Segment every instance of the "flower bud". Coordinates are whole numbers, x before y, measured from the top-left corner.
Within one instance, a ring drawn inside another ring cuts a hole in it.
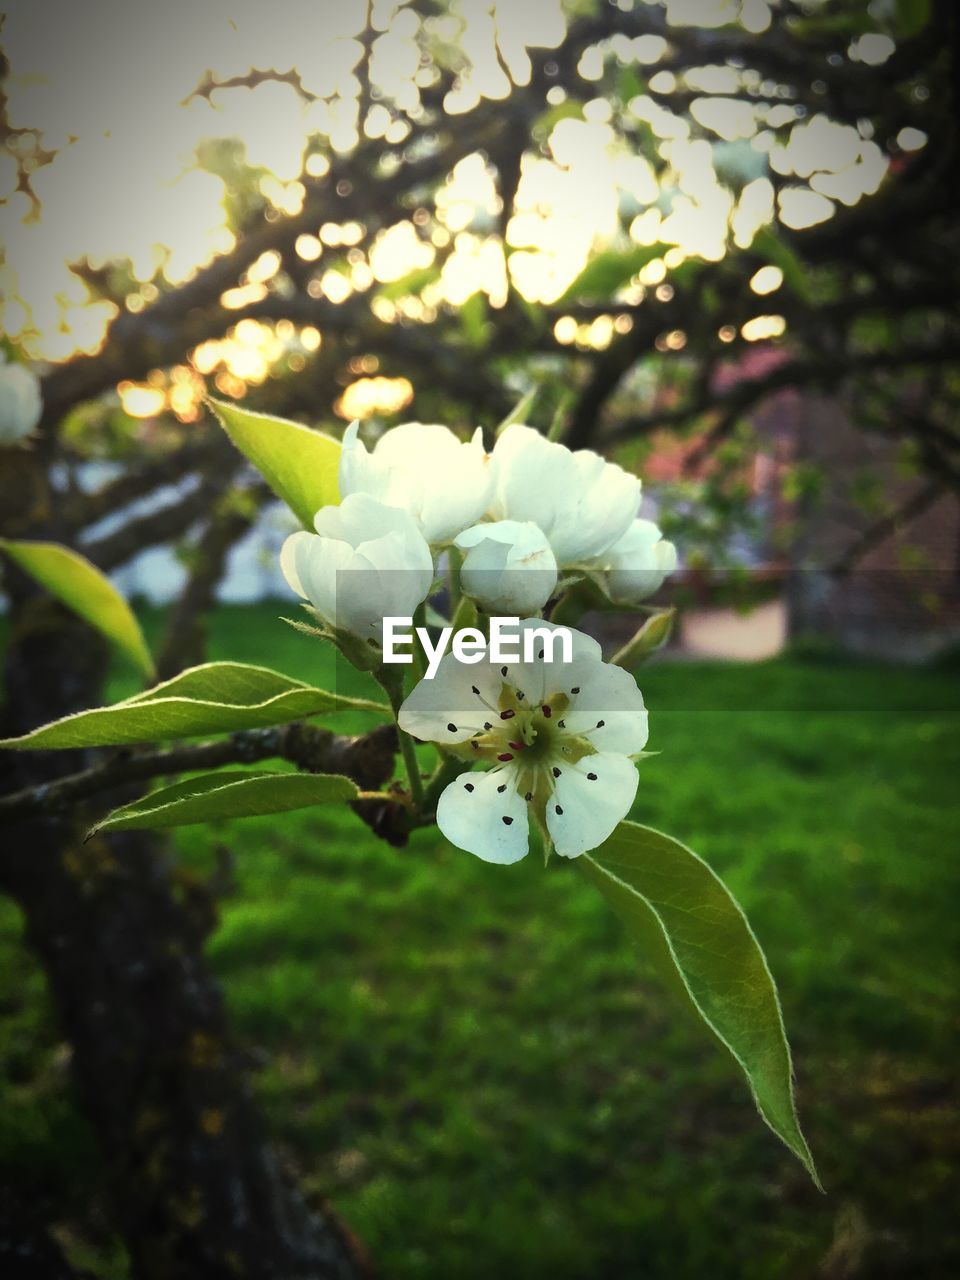
[[[636,604],[655,593],[669,574],[677,568],[677,554],[675,546],[663,538],[656,524],[646,519],[636,519],[627,531],[598,561],[599,572],[596,576],[610,600],[617,604],[627,605]]]
[[[433,580],[433,565],[430,550],[411,516],[405,511],[384,504],[360,492],[345,498],[341,505],[324,507],[315,516],[316,534],[300,530],[287,538],[281,552],[280,566],[290,587],[308,602],[333,630],[381,642],[384,616],[409,617],[428,594]]]
[[[555,589],[558,577],[556,560],[545,535],[534,522],[503,521],[478,524],[460,534],[454,544],[466,553],[461,570],[461,583],[464,591],[490,614],[527,617],[540,612]]]

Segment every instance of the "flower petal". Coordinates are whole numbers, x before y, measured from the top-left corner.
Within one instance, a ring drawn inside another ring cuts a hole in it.
[[[494,487],[490,513],[495,519],[510,519],[535,522],[549,538],[557,518],[558,504],[574,489],[576,469],[572,454],[566,447],[548,440],[536,430],[521,424],[512,424],[498,438],[492,456]]]
[[[576,465],[576,477],[567,507],[551,532],[551,540],[558,562],[566,566],[586,563],[620,538],[630,528],[640,503],[641,486],[638,478],[587,449],[572,454]]]
[[[588,659],[583,659],[561,670],[570,683],[564,689],[572,703],[564,713],[564,728],[571,734],[586,737],[598,751],[613,751],[629,757],[642,751],[648,739],[648,718],[642,695],[632,675],[621,668]]]
[[[636,793],[639,779],[636,767],[628,757],[612,752],[600,752],[584,758],[575,765],[565,765],[556,780],[553,795],[547,804],[546,824],[558,854],[570,859],[602,844],[629,812]]]
[[[407,697],[400,709],[398,723],[404,731],[421,740],[453,745],[464,742],[494,721],[503,680],[499,670],[486,661],[476,664],[461,663],[452,652],[442,657],[433,680],[422,679]]]
[[[483,773],[471,772],[462,774],[443,791],[437,807],[437,824],[441,832],[452,843],[490,863],[509,864],[522,860],[528,850],[528,824],[526,803],[517,791],[516,769],[506,768]]]
[[[338,627],[338,581],[341,571],[348,573],[357,562],[356,552],[346,543],[323,538],[302,530],[292,534],[285,540],[280,557],[281,568],[288,583],[297,594],[306,599],[331,626]]]
[[[557,442],[549,441],[532,428],[514,423],[499,436],[492,457],[494,476],[494,495],[488,513],[495,519],[511,519],[535,522],[548,538],[560,567],[578,566],[587,563],[626,532],[636,514],[640,499],[640,480],[589,450],[572,451]]]
[[[284,577],[291,589],[304,600],[308,597],[297,567],[299,557],[302,553],[301,548],[305,540],[309,541],[311,535],[302,529],[287,536],[282,546],[280,554],[280,567]]]
[[[480,433],[468,443],[461,441],[448,427],[437,424],[405,423],[392,428],[379,439],[372,452],[368,452],[352,426],[345,431],[340,466],[340,493],[351,497],[363,493],[409,513],[431,546],[444,545],[463,529],[479,520],[487,509],[493,480]]]
[[[551,632],[568,631],[571,637],[571,663],[561,662],[562,643],[558,636],[553,647],[554,660],[548,664],[539,657],[547,652],[545,646],[539,642],[534,645],[532,662],[512,664],[509,671],[509,681],[522,690],[529,703],[540,703],[555,692],[567,692],[576,681],[569,678],[572,669],[580,670],[580,660],[601,663],[602,651],[598,642],[592,637],[575,629],[539,619],[527,619],[520,622],[521,642],[520,649],[522,654],[524,633],[545,630]]]
[[[315,531],[322,536],[344,541],[356,548],[392,534],[398,535],[410,544],[411,551],[422,563],[424,555],[421,545],[423,541],[415,522],[408,512],[387,504],[365,493],[350,494],[339,505],[322,507],[314,518]]]

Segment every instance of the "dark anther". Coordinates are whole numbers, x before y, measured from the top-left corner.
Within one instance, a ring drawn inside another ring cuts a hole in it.
[[[516,713],[513,709],[508,709],[500,712],[500,718],[503,720],[508,720],[514,718]]]
[[[472,793],[475,789],[473,783],[465,783],[465,790]]]
[[[561,771],[559,767],[554,766],[552,770],[554,778],[559,778],[561,775]]]
[[[593,781],[597,780],[597,775],[592,772],[587,774],[587,779]]]
[[[602,719],[597,722],[596,728],[600,728],[604,727],[605,723],[606,722]]]
[[[571,694],[574,695],[578,694],[580,691],[580,687],[578,686],[571,689]]]
[[[501,784],[497,789],[498,793],[503,793],[506,789],[506,784]]]
[[[447,725],[447,730],[453,733],[457,731],[457,726],[452,722]]]
[[[497,755],[497,760],[503,762],[508,762],[513,760],[513,755],[508,752]]]
[[[513,818],[509,816],[504,815],[502,818],[503,823],[508,826],[512,824]]]
[[[563,814],[563,808],[559,805],[555,805],[555,812],[558,816]]]

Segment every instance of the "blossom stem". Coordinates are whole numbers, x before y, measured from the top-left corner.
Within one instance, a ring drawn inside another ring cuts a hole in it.
[[[472,763],[463,761],[453,756],[440,753],[439,762],[435,770],[428,780],[423,800],[423,811],[428,814],[434,812],[440,796],[444,789],[458,776],[470,768]]]
[[[424,796],[422,777],[413,740],[407,733],[398,728],[398,738],[406,769],[414,807],[417,812],[422,811]]]
[[[550,614],[550,621],[559,625],[572,626],[578,624],[583,614],[589,606],[582,589],[582,583],[577,583],[566,591],[555,604]]]
[[[411,799],[416,813],[422,812],[424,798],[423,781],[413,739],[398,725],[397,732],[399,744],[407,774]],[[397,669],[382,665],[375,676],[387,694],[396,720],[403,701],[403,680]]]
[[[448,564],[449,604],[449,616],[453,617],[459,604],[461,597],[460,572],[462,557],[458,549],[452,546],[447,550]]]
[[[414,634],[413,653],[413,669],[415,682],[419,682],[423,678],[427,668],[427,663],[422,642],[420,638],[420,629],[426,627],[426,602],[424,601],[415,609],[413,617]]]

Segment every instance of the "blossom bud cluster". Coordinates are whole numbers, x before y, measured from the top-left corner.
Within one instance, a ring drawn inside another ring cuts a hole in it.
[[[638,517],[641,488],[638,478],[589,450],[573,451],[520,423],[507,426],[488,455],[478,430],[465,442],[443,425],[408,423],[387,431],[370,452],[360,439],[356,422],[345,433],[339,471],[341,504],[318,511],[313,532],[293,533],[283,548],[281,564],[288,583],[333,630],[379,642],[385,616],[410,616],[432,591],[437,554],[454,551],[460,559],[460,587],[486,614],[537,616],[562,584],[584,577],[592,580],[615,605],[628,608],[654,593],[677,564],[675,550],[653,522]]]

